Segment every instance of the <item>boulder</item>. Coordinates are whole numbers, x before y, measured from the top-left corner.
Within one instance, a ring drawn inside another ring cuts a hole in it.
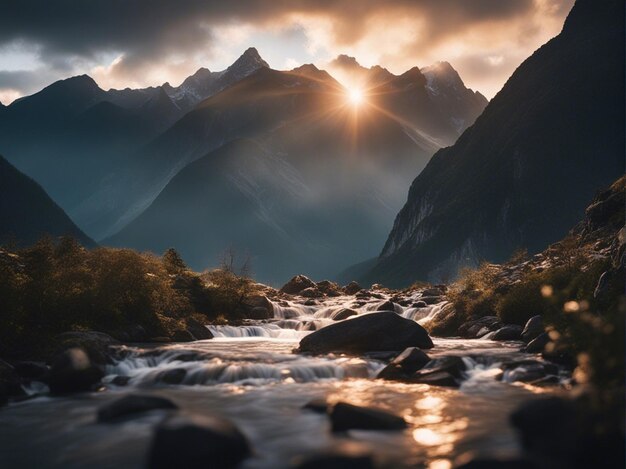
[[[318,298],[323,296],[323,293],[318,290],[317,288],[313,287],[309,287],[299,292],[299,295],[306,298]]]
[[[446,372],[459,379],[463,378],[463,373],[467,370],[467,366],[461,357],[457,356],[443,356],[430,361],[423,367],[421,371],[426,372],[438,371],[441,372]]]
[[[287,282],[280,290],[280,292],[293,295],[298,294],[304,290],[308,288],[315,288],[316,286],[314,282],[307,277],[303,275],[297,275]]]
[[[349,320],[335,323],[321,329],[305,337],[300,341],[299,348],[300,352],[319,353],[341,352],[357,354],[372,351],[401,351],[408,347],[433,348],[433,343],[425,329],[414,321],[406,319],[392,312],[380,312],[360,315]]]
[[[313,399],[303,406],[302,408],[313,412],[318,413],[326,414],[330,407],[328,403],[325,399]]]
[[[347,319],[347,318],[358,315],[358,312],[352,309],[348,308],[344,308],[332,314],[332,319],[336,321]]]
[[[130,382],[131,378],[131,377],[123,375],[117,375],[119,376],[115,376],[111,381],[111,385],[112,384],[116,386],[125,386]]]
[[[517,325],[505,325],[493,333],[490,338],[495,341],[517,341],[521,339],[522,327]]]
[[[430,360],[427,354],[418,348],[414,347],[410,347],[406,349],[398,356],[378,374],[377,378],[396,380],[400,380],[424,367]]]
[[[539,314],[530,318],[527,322],[522,332],[521,337],[524,342],[529,343],[543,333],[544,333],[544,327],[542,318]]]
[[[85,351],[93,363],[98,365],[113,364],[114,351],[110,347],[121,344],[117,340],[105,333],[94,331],[84,331],[80,332],[69,332],[63,333],[55,337],[55,348],[53,356],[71,348],[79,348]]]
[[[362,290],[362,288],[357,282],[353,281],[343,287],[343,291],[348,295],[354,295],[360,291]]]
[[[100,422],[110,422],[120,420],[127,417],[147,412],[152,410],[163,409],[175,409],[179,408],[173,402],[168,399],[156,396],[142,395],[128,395],[108,403],[100,407],[97,412],[97,420]]]
[[[379,311],[395,311],[395,307],[393,302],[389,300],[386,300],[379,305],[376,310]]]
[[[422,297],[429,297],[427,296],[435,297],[442,296],[445,292],[439,288],[429,288],[422,291],[421,294]]]
[[[407,428],[407,423],[403,418],[382,410],[372,408],[356,406],[351,404],[340,402],[335,405],[331,411],[330,416],[333,432],[342,432],[354,429],[367,430],[401,430]]]
[[[467,321],[460,326],[458,332],[461,337],[466,338],[478,338],[479,331],[486,333],[500,329],[503,325],[496,316],[484,316],[484,317]]]
[[[318,305],[318,301],[317,301],[314,299],[307,299],[304,303],[305,306],[314,306]]]
[[[164,420],[155,430],[149,454],[148,467],[152,469],[173,469],[177,468],[196,469],[204,469],[208,467],[215,469],[230,469],[235,468],[252,453],[247,439],[234,424],[224,419],[209,417],[175,415]]]
[[[427,306],[428,306],[426,302],[421,300],[414,302],[411,306],[411,307],[416,308],[423,308]]]
[[[339,286],[335,283],[328,280],[324,280],[316,283],[317,289],[324,294],[332,297],[341,295]]]
[[[209,329],[205,325],[199,321],[193,318],[187,318],[185,321],[187,327],[187,331],[191,333],[196,340],[205,340],[212,339],[213,335]]]
[[[543,352],[546,345],[551,341],[548,333],[544,332],[538,336],[534,339],[530,341],[524,350],[527,353],[539,353]]]
[[[58,355],[53,359],[48,382],[51,393],[58,394],[87,391],[91,390],[95,384],[99,382],[104,375],[102,369],[93,363],[86,351],[80,348],[71,348]]]
[[[427,384],[432,386],[453,387],[459,387],[459,383],[457,379],[449,373],[444,371],[430,370],[420,370],[410,378],[410,383]]]
[[[444,301],[445,301],[443,297],[437,296],[425,296],[419,299],[428,305],[430,305],[440,303]]]
[[[185,329],[176,329],[172,335],[172,340],[176,342],[188,342],[195,341],[196,339],[191,332]]]
[[[250,319],[261,320],[268,319],[272,317],[272,313],[266,307],[262,307],[258,306],[253,308],[247,313],[247,317]]]

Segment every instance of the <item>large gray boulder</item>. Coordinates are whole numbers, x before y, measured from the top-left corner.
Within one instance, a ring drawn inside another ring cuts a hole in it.
[[[418,347],[423,349],[432,348],[433,343],[426,330],[414,321],[406,319],[392,312],[376,312],[378,313],[365,314],[327,326],[303,338],[299,345],[299,351],[317,354],[336,352],[358,354],[376,351],[402,351],[408,347]]]

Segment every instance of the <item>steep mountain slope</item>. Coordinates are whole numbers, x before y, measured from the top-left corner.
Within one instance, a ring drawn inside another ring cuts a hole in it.
[[[38,184],[27,176],[21,173],[0,155],[0,243],[13,242],[24,245],[32,244],[45,234],[53,236],[69,235],[74,237],[85,246],[92,246],[96,244],[84,234],[70,219],[65,213],[45,192]]]
[[[539,49],[520,66],[474,124],[462,135],[454,146],[439,151],[412,184],[406,205],[399,213],[376,266],[361,280],[383,282],[390,285],[403,285],[417,279],[441,280],[454,276],[460,266],[477,264],[480,260],[503,261],[519,246],[535,253],[561,237],[581,216],[587,202],[599,188],[605,186],[624,173],[624,2],[619,0],[601,2],[578,0],[566,20],[562,33]]]

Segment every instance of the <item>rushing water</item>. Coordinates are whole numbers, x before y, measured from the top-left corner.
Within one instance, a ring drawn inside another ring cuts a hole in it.
[[[98,407],[127,393],[138,392],[169,397],[184,413],[221,415],[234,421],[248,437],[254,449],[254,456],[242,464],[244,468],[288,468],[300,457],[332,450],[347,450],[372,454],[380,467],[420,467],[444,469],[471,455],[508,456],[517,453],[516,441],[507,421],[509,412],[524,400],[543,390],[529,386],[513,385],[496,379],[501,373],[499,363],[520,356],[519,343],[505,343],[486,340],[435,339],[435,348],[428,352],[430,356],[461,355],[469,369],[460,390],[398,383],[373,379],[385,363],[372,358],[357,358],[338,355],[311,357],[291,353],[301,338],[311,330],[332,322],[333,314],[346,305],[346,298],[339,298],[314,307],[291,304],[274,304],[275,320],[238,327],[210,326],[216,339],[155,347],[128,347],[125,359],[107,368],[105,391],[62,397],[41,396],[0,409],[0,467],[125,468],[144,467],[153,427],[167,412],[156,411],[115,424],[96,423],[95,414]],[[311,399],[325,399],[332,403],[340,401],[386,409],[404,417],[410,425],[409,429],[399,432],[353,431],[345,435],[332,435],[328,416],[301,409]],[[441,304],[423,308],[398,308],[398,314],[425,322],[445,306]],[[117,386],[111,383],[119,375],[131,377],[127,386]],[[359,315],[376,309],[376,302],[359,305]],[[41,385],[34,384],[29,392],[41,392]]]

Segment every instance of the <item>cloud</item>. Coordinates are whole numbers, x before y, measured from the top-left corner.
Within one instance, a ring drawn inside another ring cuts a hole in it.
[[[574,0],[399,0],[382,2],[378,0],[240,0],[221,1],[199,0],[55,0],[22,0],[14,2],[5,2],[0,20],[0,46],[19,42],[36,49],[41,65],[50,75],[95,69],[100,80],[112,85],[157,83],[158,79],[175,81],[196,68],[224,56],[223,50],[256,35],[279,36],[280,31],[297,26],[303,30],[306,41],[302,46],[302,56],[288,55],[299,62],[311,56],[318,58],[345,52],[355,56],[363,64],[379,63],[393,70],[443,60],[465,65],[476,52],[475,47],[482,47],[486,56],[501,57],[508,74],[512,65],[558,31]],[[284,46],[277,38],[274,46],[279,49]],[[485,75],[494,71],[487,67]],[[28,90],[24,83],[19,89]]]

